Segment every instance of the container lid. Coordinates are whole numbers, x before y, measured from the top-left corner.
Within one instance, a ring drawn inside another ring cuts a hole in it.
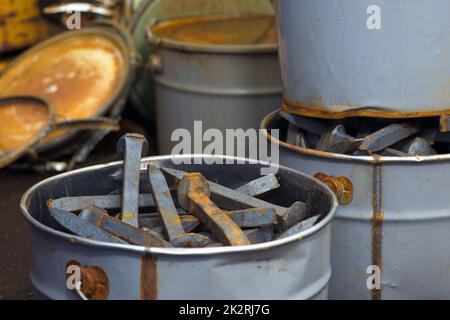
[[[17,96],[23,95],[39,97],[47,101],[53,106],[55,115],[64,120],[72,120],[87,119],[104,113],[114,102],[127,81],[127,72],[130,68],[127,61],[125,45],[119,37],[109,30],[101,28],[93,28],[80,31],[71,31],[52,38],[27,51],[8,66],[0,78],[0,97]],[[18,108],[12,103],[10,106],[3,106],[0,115],[0,123],[9,125],[2,127],[2,134],[6,130],[15,130],[14,126],[22,126],[20,119],[26,119],[27,128],[49,120],[46,112],[35,112],[36,107],[32,108]],[[65,133],[60,132],[56,134],[52,134],[46,139],[46,143]]]
[[[151,27],[149,38],[151,43],[174,48],[196,51],[229,52],[237,51],[238,52],[268,50],[272,51],[276,50],[277,42],[277,34],[275,17],[272,15],[222,15],[220,16],[200,16],[172,19],[158,23]]]

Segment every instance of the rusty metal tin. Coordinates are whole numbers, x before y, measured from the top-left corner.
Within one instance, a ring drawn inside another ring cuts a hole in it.
[[[297,171],[280,166],[277,176],[281,186],[265,199],[280,205],[286,205],[294,201],[303,200],[309,203],[308,216],[323,214],[323,219],[311,228],[292,236],[272,242],[238,247],[188,248],[148,248],[140,246],[114,244],[89,240],[65,233],[51,217],[45,205],[47,198],[92,194],[107,194],[120,187],[121,182],[114,178],[121,171],[122,163],[116,162],[82,169],[50,178],[39,183],[26,192],[21,201],[22,214],[30,226],[34,260],[31,276],[35,289],[43,296],[53,299],[78,299],[77,294],[68,289],[66,283],[66,266],[69,261],[76,261],[85,266],[95,266],[104,271],[108,280],[109,299],[298,299],[327,299],[327,285],[330,275],[330,223],[337,207],[336,197],[324,184]],[[269,164],[250,160],[248,164],[200,165],[174,165],[170,156],[146,158],[141,163],[141,170],[145,170],[149,162],[159,166],[172,167],[180,170],[201,172],[208,178],[232,188],[240,186],[243,180],[250,181],[260,176],[260,169]],[[203,158],[204,162],[219,158],[225,163],[224,156],[183,156],[184,160],[194,161],[194,158]],[[96,183],[101,176],[102,184]]]
[[[221,0],[145,0],[141,1],[134,1],[135,7],[135,11],[129,24],[129,28],[132,32],[139,51],[143,59],[143,65],[147,65],[149,55],[154,51],[145,38],[145,29],[149,22],[156,20],[162,20],[197,15],[216,14],[240,14],[244,13],[253,14],[274,14],[274,9],[271,0],[229,0],[225,1]],[[137,71],[136,82],[131,93],[131,102],[137,111],[153,123],[155,120],[155,103],[154,90],[148,90],[154,87],[154,82],[151,72],[146,68],[142,68]]]
[[[320,177],[326,174],[328,180],[345,177],[347,182],[343,186],[350,194],[346,197],[347,203],[340,206],[332,225],[332,277],[330,283],[330,299],[450,299],[450,271],[448,267],[450,254],[448,229],[450,225],[450,199],[447,194],[450,183],[450,154],[428,156],[394,157],[368,156],[352,156],[318,151],[294,146],[269,136],[270,141],[280,145],[280,164]],[[370,274],[366,270],[373,265],[379,266],[381,270],[381,289],[368,290],[367,283]],[[260,128],[274,128],[286,130],[287,124],[276,112],[265,117]]]
[[[127,36],[111,28],[112,24],[103,24],[78,31],[71,31],[53,37],[32,48],[21,55],[6,67],[0,78],[0,87],[1,97],[20,95],[30,95],[42,98],[52,104],[54,114],[61,120],[80,120],[93,118],[101,116],[117,115],[124,104],[134,75],[135,61],[134,45],[127,40]],[[37,148],[39,152],[59,145],[76,135],[75,130],[50,134]],[[8,119],[3,117],[1,123],[9,123]]]
[[[274,17],[270,15],[245,15],[200,16],[166,20],[149,26],[147,37],[154,50],[149,60],[149,67],[156,83],[157,104],[156,102],[158,146],[160,154],[170,154],[176,143],[170,140],[175,129],[184,128],[193,134],[195,121],[202,121],[203,130],[217,129],[225,133],[226,129],[235,128],[247,129],[258,128],[260,120],[281,101],[282,89],[274,31],[276,27]]]
[[[374,2],[369,0],[319,0],[315,1],[299,0],[276,0],[275,5],[279,26],[280,56],[284,89],[284,107],[286,111],[309,116],[333,118],[355,116],[387,117],[391,118],[424,117],[450,113],[450,62],[447,55],[450,50],[450,35],[448,25],[449,2],[445,0],[383,0]]]

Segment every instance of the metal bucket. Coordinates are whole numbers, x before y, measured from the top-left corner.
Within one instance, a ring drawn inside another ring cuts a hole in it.
[[[448,13],[450,9],[450,2],[445,0],[381,0],[376,2],[368,0],[319,0],[315,1],[299,0],[277,0],[276,6],[279,28],[280,53],[285,101],[283,108],[288,112],[319,117],[335,118],[347,116],[371,116],[395,118],[432,116],[450,112],[450,61],[448,57],[450,50],[450,30],[448,26]]]
[[[3,53],[28,47],[46,38],[49,33],[49,27],[41,15],[40,12],[38,0],[23,0],[19,1],[2,1],[0,8],[0,53]]]
[[[132,38],[119,26],[111,22],[97,22],[95,26],[78,31],[72,31],[57,35],[35,46],[19,56],[4,69],[0,78],[0,97],[18,96],[33,96],[46,100],[52,105],[54,114],[60,121],[77,120],[87,120],[102,116],[109,117],[115,120],[119,116],[125,103],[134,75],[134,69],[136,65],[136,55],[135,48]],[[51,134],[39,143],[35,149],[39,154],[60,147],[78,135],[79,131],[75,130],[66,130]],[[35,114],[28,109],[22,109],[24,114],[16,115],[12,112],[7,117],[7,112],[2,112],[2,122],[12,124],[16,121],[9,121],[8,117],[17,117],[26,119],[30,125],[37,126],[48,121],[47,113]],[[3,131],[8,130],[4,126]],[[12,105],[12,110],[16,107]]]
[[[353,185],[351,204],[340,206],[337,215],[332,224],[332,278],[330,282],[330,299],[450,299],[450,236],[448,230],[450,226],[450,198],[447,191],[450,186],[450,155],[406,157],[352,156],[322,152],[293,146],[269,136],[271,141],[280,145],[280,164],[314,175],[321,172],[333,177],[348,177]],[[261,124],[261,128],[279,128],[281,136],[288,126],[276,111],[267,116]],[[381,268],[381,290],[368,290],[367,281],[372,274],[368,272],[368,266],[376,265]]]
[[[77,261],[86,267],[99,266],[106,274],[109,284],[109,299],[323,299],[327,299],[327,286],[330,275],[330,223],[337,207],[337,201],[332,192],[317,180],[291,169],[280,167],[277,175],[281,188],[263,199],[282,205],[299,200],[309,202],[308,215],[325,214],[324,219],[311,228],[291,237],[262,244],[246,246],[196,249],[148,248],[137,246],[105,243],[86,239],[61,232],[57,224],[51,217],[45,204],[48,198],[94,194],[107,194],[120,188],[122,182],[114,178],[121,169],[121,162],[82,169],[50,178],[36,185],[26,192],[21,201],[23,215],[30,226],[34,259],[31,275],[32,282],[39,294],[52,299],[77,299],[77,295],[66,287],[66,267],[69,261]],[[180,165],[177,169],[202,172],[207,178],[229,187],[237,187],[243,179],[253,179],[260,176],[260,169],[269,164],[253,161],[247,164],[205,165]],[[144,159],[141,164],[143,171],[149,162],[174,168],[171,156]],[[184,160],[202,157],[204,162],[225,157],[185,156]]]
[[[272,42],[271,34],[275,27],[273,16],[267,15],[205,16],[170,20],[148,27],[150,43],[156,48],[149,61],[156,83],[157,105],[157,129],[159,153],[168,155],[176,143],[170,141],[174,130],[181,128],[194,132],[194,121],[201,121],[204,131],[211,128],[220,129],[224,134],[226,129],[243,128],[241,129],[257,128],[264,115],[273,110],[275,105],[281,101],[281,81],[279,77],[279,67],[274,33]],[[252,41],[266,41],[267,35],[267,43],[252,44]]]
[[[143,59],[143,66],[147,65],[149,56],[152,52],[152,48],[145,39],[145,28],[151,21],[158,20],[162,20],[188,16],[210,14],[240,14],[244,13],[259,14],[273,14],[274,12],[272,4],[270,0],[206,0],[145,0],[141,1],[135,1],[135,12],[131,20],[129,27],[135,39],[139,51]],[[155,121],[155,110],[154,81],[149,70],[145,68],[142,68],[137,71],[137,81],[131,93],[131,100],[133,105],[139,113],[151,121]]]

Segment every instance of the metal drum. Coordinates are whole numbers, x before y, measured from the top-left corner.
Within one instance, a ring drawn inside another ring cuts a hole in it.
[[[15,96],[33,96],[43,99],[52,105],[52,112],[59,121],[84,120],[105,116],[115,119],[120,114],[130,88],[134,73],[136,53],[133,41],[120,26],[108,22],[99,22],[94,26],[82,30],[67,32],[53,37],[28,50],[8,65],[0,78],[0,98]],[[39,126],[48,121],[48,112],[36,112],[29,108],[18,108],[13,104],[8,107],[2,107],[1,117],[3,137],[6,137],[9,131],[8,126],[14,126],[19,118],[31,126]],[[36,151],[42,152],[62,146],[68,141],[76,136],[78,130],[65,130],[52,133],[36,147]]]
[[[450,185],[450,155],[405,157],[351,156],[324,152],[296,147],[269,136],[271,141],[280,145],[280,164],[314,175],[320,172],[328,175],[339,189],[339,180],[335,177],[345,177],[351,180],[351,184],[347,191],[347,205],[341,205],[332,224],[332,278],[330,284],[330,299],[450,299],[450,235],[448,231],[450,227],[450,199],[448,192]],[[279,128],[281,136],[287,129],[287,123],[279,115],[277,111],[266,117],[261,124],[261,128]],[[374,265],[381,266],[381,290],[368,290],[367,281],[373,271],[368,272],[368,267]]]
[[[152,20],[161,20],[188,16],[208,14],[237,14],[241,13],[264,14],[274,14],[273,6],[270,0],[196,0],[144,0],[142,1],[134,1],[135,11],[130,23],[129,27],[135,39],[139,51],[143,59],[143,66],[147,65],[149,56],[152,51],[151,47],[145,39],[145,28]],[[137,70],[136,83],[131,93],[131,102],[138,112],[149,120],[155,121],[155,110],[154,81],[151,74],[148,69],[142,68]]]
[[[28,47],[46,38],[49,33],[49,27],[41,15],[39,7],[38,0],[23,0],[19,1],[2,1],[0,8],[0,53],[3,53]]]
[[[149,27],[148,37],[150,42],[155,48],[155,52],[151,55],[149,65],[153,72],[156,83],[157,103],[157,123],[158,145],[161,154],[170,154],[175,143],[170,140],[174,130],[184,128],[194,133],[194,121],[202,121],[202,129],[216,128],[223,132],[227,129],[242,128],[240,129],[258,128],[260,120],[280,102],[282,90],[278,64],[274,17],[270,15],[234,15],[232,16],[201,16],[168,20]]]
[[[324,218],[315,226],[291,237],[257,245],[195,249],[151,248],[121,244],[114,244],[94,241],[64,233],[51,217],[45,204],[47,199],[60,197],[111,193],[121,187],[121,181],[114,178],[122,168],[122,163],[112,163],[82,169],[50,178],[32,187],[22,198],[21,205],[24,217],[30,226],[34,259],[31,275],[32,282],[38,293],[51,299],[77,299],[77,295],[66,287],[66,267],[69,261],[77,261],[84,266],[102,270],[108,281],[109,299],[323,299],[327,299],[327,285],[330,275],[330,222],[338,205],[334,194],[320,182],[297,171],[281,166],[277,174],[281,186],[279,190],[267,195],[265,200],[282,205],[299,200],[310,202],[308,215],[324,214]],[[252,179],[260,177],[260,169],[269,164],[261,162],[252,161],[246,164],[208,165],[179,165],[177,169],[189,171],[200,171],[209,179],[229,187],[237,187],[242,179]],[[171,156],[144,159],[141,163],[141,170],[145,168],[149,162],[174,168]],[[214,158],[210,156],[202,158],[205,162]],[[191,156],[184,156],[184,160],[193,160]],[[223,157],[214,157],[224,161]]]
[[[279,25],[280,56],[281,60],[285,102],[283,107],[286,111],[303,115],[331,118],[350,116],[372,116],[392,118],[421,117],[450,113],[450,61],[448,57],[450,50],[450,30],[448,26],[448,13],[450,9],[450,2],[446,0],[381,0],[376,2],[369,0],[319,0],[315,1],[299,0],[277,0],[276,7]]]

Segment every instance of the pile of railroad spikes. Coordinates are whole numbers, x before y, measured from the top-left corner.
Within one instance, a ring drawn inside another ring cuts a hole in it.
[[[320,220],[320,216],[311,217],[307,219],[306,206],[304,202],[296,202],[288,208],[283,207],[261,200],[257,196],[276,189],[280,186],[275,175],[270,175],[251,181],[237,189],[231,189],[207,180],[201,173],[195,172],[190,173],[174,169],[148,164],[146,175],[151,193],[139,194],[141,177],[140,163],[142,155],[146,153],[147,143],[142,135],[127,134],[118,142],[118,149],[124,159],[122,178],[123,186],[121,195],[82,196],[47,200],[47,205],[52,216],[65,230],[82,237],[105,242],[139,245],[149,247],[164,247],[193,248],[250,245],[284,238],[310,228]]]
[[[300,116],[282,111],[279,115],[286,120],[288,124],[285,142],[299,147],[334,153],[359,156],[374,155],[397,157],[420,156],[428,156],[450,152],[450,135],[445,117],[437,118],[405,119],[359,118],[350,118],[339,120],[327,120]]]

